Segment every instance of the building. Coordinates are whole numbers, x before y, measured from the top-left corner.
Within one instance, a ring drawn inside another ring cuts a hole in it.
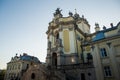
[[[120,22],[115,26],[113,26],[112,22],[111,25],[110,23],[111,27],[107,29],[104,25],[103,27],[103,30],[100,30],[99,24],[96,24],[96,32],[90,35],[92,35],[92,40],[90,44],[91,48],[92,46],[92,51],[91,51],[93,56],[93,60],[95,68],[97,80],[119,80],[120,78],[120,41],[119,43],[120,39]]]
[[[4,78],[6,71],[7,70],[3,69],[1,70],[0,68],[0,80],[4,80]]]
[[[95,23],[95,31],[97,32],[91,33],[90,30],[90,26],[88,22],[84,17],[83,15],[81,18],[77,12],[75,12],[74,16],[72,12],[69,12],[69,16],[67,17],[63,17],[63,15],[61,13],[62,9],[61,11],[58,7],[55,13],[54,12],[54,17],[50,23],[49,24],[47,32],[48,46],[47,51],[46,64],[53,70],[64,70],[64,73],[62,74],[65,74],[66,80],[119,80],[120,78],[120,68],[119,70],[120,64],[120,42],[119,44],[120,36],[120,21],[115,27],[111,22],[111,28],[106,28],[104,25],[102,30],[101,31],[98,23]]]
[[[49,73],[47,69],[46,71],[46,67],[45,64],[36,64],[38,65],[35,64],[33,65],[31,65],[28,69],[24,74],[25,75],[23,75],[21,80],[47,80],[47,74]]]
[[[90,33],[90,26],[88,22],[84,17],[83,15],[81,18],[77,12],[73,15],[73,13],[71,12],[69,12],[69,16],[67,17],[63,17],[59,8],[58,7],[55,13],[54,12],[54,17],[50,23],[48,29],[46,33],[47,33],[48,45],[47,52],[46,63],[50,68],[56,72],[58,69],[62,71],[60,72],[65,75],[65,80],[90,80],[88,79],[96,80],[95,73],[95,71],[93,63],[91,51],[91,47],[89,45],[85,51],[84,52],[83,46],[90,41],[90,38],[87,38],[88,35],[92,35]],[[64,73],[61,72],[64,70]]]
[[[5,80],[22,80],[22,78],[24,74],[28,69],[31,65],[35,64],[39,64],[40,62],[37,57],[32,56],[28,55],[25,53],[23,55],[17,56],[17,53],[16,56],[12,57],[10,62],[7,63],[7,68],[5,76]]]
[[[57,8],[54,14],[53,13],[54,16],[52,20],[49,24],[47,32],[46,31],[48,43],[47,50],[46,63],[43,64],[39,62],[39,60],[35,57],[24,54],[23,55],[18,57],[17,55],[13,58],[11,60],[7,65],[7,71],[6,75],[5,80],[52,80],[119,80],[120,78],[120,42],[119,44],[120,38],[120,21],[115,27],[111,22],[111,27],[107,29],[104,25],[102,30],[100,30],[100,27],[98,23],[95,23],[95,32],[93,33],[90,32],[90,28],[91,28],[88,22],[82,14],[81,18],[80,16],[76,11],[75,14],[69,11],[69,16],[67,17],[63,17],[60,8]]]
[[[54,14],[54,18],[53,19],[49,24],[48,31],[46,32],[48,36],[48,45],[46,61],[48,65],[52,65],[56,66],[59,65],[63,65],[74,64],[83,63],[85,62],[83,58],[83,50],[81,46],[82,42],[86,40],[86,35],[89,34],[90,36],[90,26],[88,22],[84,17],[85,16],[80,17],[79,14],[75,13],[74,17],[73,15],[70,11],[68,17],[63,17],[60,10],[59,11],[59,7]]]

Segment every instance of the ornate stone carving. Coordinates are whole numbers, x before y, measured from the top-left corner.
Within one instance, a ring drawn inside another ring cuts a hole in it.
[[[61,25],[59,28],[59,31],[62,31],[63,29],[63,27]]]
[[[61,14],[62,9],[61,11],[60,8],[57,8],[55,14],[54,12],[54,16],[58,14]]]
[[[60,39],[56,39],[56,46],[58,47],[62,47],[62,40]]]
[[[69,16],[73,16],[73,13],[71,12],[69,12]]]
[[[95,46],[91,45],[93,46],[91,46],[92,50],[94,50]]]
[[[51,30],[50,35],[53,35],[53,31],[52,32]]]
[[[51,43],[52,42],[48,41],[48,49],[51,49]]]
[[[58,47],[57,52],[61,54],[63,53],[62,49],[64,49],[62,47]]]
[[[73,29],[73,27],[69,27],[69,30],[72,31]]]

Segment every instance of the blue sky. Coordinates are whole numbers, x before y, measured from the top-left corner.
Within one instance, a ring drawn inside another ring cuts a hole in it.
[[[102,26],[105,25],[106,27],[110,27],[109,24],[112,23],[115,25],[120,21],[120,0],[0,0],[0,69],[2,69],[6,68],[6,63],[10,61],[11,57],[15,56],[16,52],[19,55],[23,53],[28,53],[26,54],[32,55],[38,57],[43,63],[45,60],[45,59],[47,51],[47,37],[45,32],[47,31],[48,27],[48,23],[52,20],[53,16],[54,11],[55,13],[56,8],[60,7],[62,10],[63,17],[64,16],[68,16],[68,12],[70,11],[74,13],[75,13],[75,9],[77,9],[77,13],[79,13],[81,17],[83,14],[88,21],[91,26],[91,32],[94,32],[94,26],[95,22],[98,22],[102,30]]]

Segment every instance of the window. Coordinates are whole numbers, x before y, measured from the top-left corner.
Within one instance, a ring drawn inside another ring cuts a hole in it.
[[[76,35],[76,39],[80,41],[80,37],[77,33]]]
[[[26,69],[30,68],[29,67],[29,64],[27,64]]]
[[[56,38],[57,39],[59,39],[59,33],[57,33]]]
[[[110,66],[104,66],[104,71],[105,77],[111,77],[112,76]]]
[[[85,74],[83,73],[81,73],[81,80],[85,80]]]
[[[92,53],[87,53],[87,58],[88,60],[93,59],[93,58],[91,54]]]
[[[100,51],[101,57],[107,57],[107,53],[105,48],[101,48]]]
[[[31,79],[35,79],[35,74],[33,72],[31,75]]]

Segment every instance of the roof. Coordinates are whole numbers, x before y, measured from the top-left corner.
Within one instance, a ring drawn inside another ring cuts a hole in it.
[[[117,29],[117,28],[120,23],[120,22],[116,25],[118,26],[114,26],[110,28],[104,29],[95,33],[95,37],[91,40],[93,41],[97,41],[105,38],[105,37],[104,33]],[[105,26],[105,28],[106,28],[106,27]]]
[[[40,62],[37,57],[26,55],[22,55],[24,56],[20,56],[20,60],[29,61],[38,62],[36,63]]]
[[[22,54],[24,55],[17,56],[17,53],[15,57],[12,57],[10,62],[19,61],[20,60],[24,61],[28,61],[38,63],[40,63],[39,59],[36,57],[28,55],[25,53]]]
[[[101,32],[97,32],[95,37],[94,37],[92,41],[95,41],[100,40],[105,38],[104,33],[105,32],[99,31]]]

